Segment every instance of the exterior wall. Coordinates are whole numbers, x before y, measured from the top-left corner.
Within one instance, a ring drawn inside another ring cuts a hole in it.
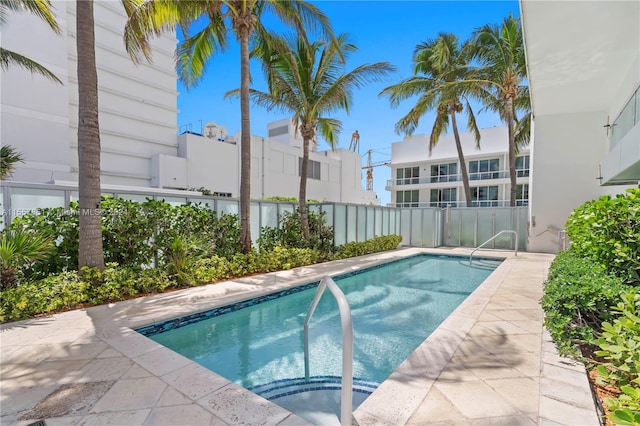
[[[152,43],[154,63],[135,66],[124,49],[122,34],[126,16],[119,2],[96,1],[94,5],[96,46],[99,87],[99,112],[102,153],[101,161],[102,181],[107,184],[150,187],[152,174],[151,159],[156,154],[176,156],[177,105],[176,78],[173,55],[176,39],[172,36],[163,36]],[[75,19],[75,2],[53,1],[53,7],[63,34],[57,36],[36,18],[25,13],[10,13],[8,24],[2,27],[3,47],[14,50],[39,62],[57,75],[65,85],[60,85],[16,68],[2,73],[2,143],[12,145],[25,156],[25,163],[17,166],[13,178],[17,180],[44,182],[55,180],[77,180],[78,165],[77,154],[77,128],[78,100],[76,70]]]
[[[530,194],[530,224],[528,250],[536,252],[558,252],[561,243],[557,231],[562,230],[568,216],[572,210],[587,200],[598,198],[601,192],[598,176],[598,164],[603,155],[606,142],[601,123],[602,112],[594,112],[589,114],[583,113],[537,116],[534,129],[535,143],[532,150],[532,166]]]
[[[391,191],[391,205],[397,205],[397,192],[418,190],[418,205],[404,203],[406,207],[439,207],[446,204],[432,205],[430,190],[456,188],[456,203],[445,203],[454,207],[466,206],[460,167],[453,134],[443,135],[430,154],[428,150],[429,136],[423,134],[406,137],[402,142],[392,144],[391,174],[393,178],[387,183],[387,190]],[[498,187],[498,201],[477,202],[476,205],[486,207],[508,205],[510,186],[508,166],[508,134],[505,126],[481,130],[480,150],[477,148],[473,135],[469,132],[460,133],[462,148],[465,155],[466,166],[469,173],[472,196],[474,187]],[[470,161],[498,159],[499,164],[497,172],[470,173]],[[456,163],[456,174],[436,177],[431,177],[431,165]],[[417,181],[413,175],[411,179],[398,179],[397,169],[415,168],[419,167],[419,176]],[[517,184],[524,185],[529,183],[528,173],[521,173],[525,176],[518,177]],[[529,149],[524,149],[519,155],[529,155]],[[526,206],[526,200],[519,203]]]
[[[640,86],[640,30],[637,24],[640,8],[639,2],[585,2],[578,7],[568,2],[545,3],[521,0],[524,33],[534,116],[532,143],[529,231],[528,250],[543,252],[558,252],[561,248],[559,231],[563,229],[570,213],[583,203],[604,195],[615,195],[640,182],[640,114],[631,112],[626,118],[627,126],[619,125],[618,116]],[[640,103],[636,98],[636,110]]]
[[[187,185],[190,189],[203,187],[215,192],[229,194],[233,197],[239,197],[240,167],[240,144],[212,140],[198,135],[186,133],[178,137],[178,155],[186,159],[187,177]],[[262,199],[275,196],[299,198],[299,159],[302,153],[300,148],[257,136],[252,136],[251,198]],[[377,204],[375,193],[361,189],[361,155],[342,149],[332,151],[310,152],[310,160],[320,163],[320,180],[309,178],[307,182],[307,198],[321,201],[363,204]],[[234,140],[240,140],[239,133]]]

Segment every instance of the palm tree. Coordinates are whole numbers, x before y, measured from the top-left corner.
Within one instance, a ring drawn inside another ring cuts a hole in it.
[[[98,82],[95,55],[95,46],[93,0],[77,0],[76,5],[76,35],[77,57],[77,72],[79,99],[78,115],[79,205],[79,256],[78,267],[91,266],[100,269],[104,269],[104,262],[100,207],[101,200],[100,173],[100,136],[98,114]]]
[[[177,48],[177,71],[180,78],[188,89],[200,81],[204,75],[209,59],[227,48],[227,35],[230,30],[236,37],[240,44],[241,78],[240,86],[241,120],[241,171],[240,204],[241,238],[244,253],[251,250],[250,217],[251,144],[249,90],[250,81],[249,62],[249,43],[252,38],[259,38],[267,34],[261,20],[268,12],[272,13],[282,22],[302,33],[307,29],[315,29],[318,25],[329,38],[333,38],[328,19],[315,5],[302,0],[218,0],[196,1],[148,0],[130,12],[130,18],[125,33],[128,49],[134,60],[139,60],[141,53],[148,58],[147,43],[149,35],[158,35],[164,31],[180,26],[186,37]],[[188,34],[191,24],[202,17],[206,17],[207,25],[193,35]],[[141,33],[147,34],[140,38]]]
[[[509,16],[503,20],[502,25],[485,25],[474,32],[474,45],[472,50],[479,66],[479,79],[485,86],[481,96],[484,103],[488,109],[498,113],[503,121],[507,124],[509,140],[510,202],[510,206],[516,206],[516,173],[515,166],[517,150],[517,139],[523,142],[528,140],[528,131],[530,119],[530,107],[528,87],[523,84],[527,76],[526,71],[525,52],[521,27],[519,19]],[[518,125],[517,112],[524,112],[524,119]]]
[[[97,85],[98,81],[95,54],[95,44],[93,0],[77,0],[76,5],[76,26],[77,72],[79,101],[78,110],[79,208],[79,249],[78,268],[89,266],[104,270],[104,258],[100,211],[101,193],[100,159],[101,155],[99,122],[98,115],[99,106]],[[142,0],[120,0],[128,15],[138,6]],[[131,34],[138,37],[140,28],[131,29]]]
[[[15,164],[19,162],[23,162],[22,156],[15,148],[10,145],[3,145],[0,149],[0,180],[4,180],[11,177]]]
[[[50,28],[58,35],[60,30],[51,9],[51,4],[49,0],[0,0],[0,26],[7,22],[7,15],[9,11],[15,12],[26,11],[33,13],[47,23]],[[18,53],[0,47],[0,68],[4,71],[8,70],[10,66],[16,66],[25,69],[33,74],[39,74],[60,84],[62,84],[61,80],[45,67],[34,61]]]
[[[477,147],[480,148],[480,134],[470,102],[482,88],[481,84],[470,80],[475,72],[470,66],[470,42],[459,44],[458,37],[450,33],[440,33],[437,38],[426,41],[417,46],[414,53],[414,76],[384,89],[379,95],[388,96],[393,107],[398,106],[401,101],[418,96],[416,103],[407,114],[396,123],[396,132],[412,134],[418,126],[420,120],[428,111],[437,110],[429,142],[429,154],[438,142],[439,138],[451,124],[454,135],[462,177],[467,208],[472,206],[472,200],[467,169],[459,134],[457,120],[457,114],[465,112],[467,117],[467,126],[474,135]]]
[[[318,131],[333,149],[337,143],[338,134],[342,127],[342,122],[329,116],[339,110],[348,111],[352,102],[353,90],[360,88],[372,81],[379,81],[395,68],[387,62],[361,65],[348,72],[344,71],[345,61],[349,53],[356,51],[356,46],[348,42],[346,34],[337,36],[335,42],[321,41],[310,42],[304,35],[289,38],[273,37],[266,39],[256,48],[256,54],[261,58],[269,88],[269,93],[253,90],[249,91],[252,99],[269,110],[276,109],[293,114],[293,122],[303,138],[303,158],[300,170],[299,207],[304,237],[309,240],[309,226],[306,197],[310,143],[317,141]],[[237,95],[238,90],[227,93]]]

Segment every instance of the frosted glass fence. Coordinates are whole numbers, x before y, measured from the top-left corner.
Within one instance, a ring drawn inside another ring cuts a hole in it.
[[[497,207],[495,208],[461,208],[442,210],[443,220],[443,236],[442,245],[458,247],[477,247],[498,233],[503,230],[515,230],[518,234],[518,246],[520,250],[526,250],[528,207]],[[514,249],[514,238],[513,234],[504,234],[488,244],[485,248],[506,249]]]
[[[325,213],[324,218],[328,225],[334,227],[334,243],[338,245],[350,242],[362,242],[377,236],[396,234],[403,236],[402,245],[416,247],[461,246],[475,248],[502,230],[516,230],[519,236],[519,249],[525,250],[527,238],[527,207],[465,208],[442,209],[438,208],[402,208],[336,203],[315,203],[309,205],[310,211]],[[0,199],[2,203],[2,228],[17,216],[46,207],[67,207],[70,201],[77,201],[77,191],[73,188],[53,185],[4,182],[0,188]],[[143,202],[148,198],[166,201],[171,204],[200,203],[221,214],[239,214],[239,199],[200,196],[180,197],[173,193],[164,194],[160,191],[150,194],[144,194],[139,191],[106,192],[105,195]],[[284,202],[253,200],[251,204],[251,232],[254,243],[260,235],[260,230],[265,227],[277,227],[283,213],[296,211],[297,204]],[[513,237],[507,233],[489,244],[488,248],[513,249]]]

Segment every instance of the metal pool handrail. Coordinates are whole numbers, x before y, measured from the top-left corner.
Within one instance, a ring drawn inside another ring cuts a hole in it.
[[[304,322],[304,350],[305,378],[308,383],[309,379],[309,343],[308,330],[309,322],[316,308],[325,289],[328,287],[338,304],[341,322],[343,347],[342,356],[342,375],[341,398],[341,425],[346,426],[351,425],[352,409],[353,381],[353,324],[350,309],[346,298],[344,294],[336,284],[333,279],[327,276],[321,280]]]
[[[515,234],[516,237],[515,242],[515,256],[517,256],[518,250],[518,234],[516,231],[510,230],[503,230],[498,233],[477,247],[472,251],[469,257],[470,265],[472,262],[472,257],[475,252],[486,244],[492,241],[499,236],[504,233],[510,233]]]

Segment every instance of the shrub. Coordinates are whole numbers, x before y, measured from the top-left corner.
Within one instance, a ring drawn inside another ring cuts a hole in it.
[[[81,279],[78,274],[74,272],[65,272],[58,275],[48,277],[40,281],[32,283],[23,283],[16,287],[2,291],[0,297],[0,317],[2,321],[14,321],[24,319],[42,313],[48,313],[75,306],[88,300],[88,292],[90,285]]]
[[[596,342],[600,348],[595,354],[604,358],[607,362],[597,367],[602,380],[621,389],[622,393],[615,399],[609,398],[605,401],[612,412],[611,419],[615,424],[624,424],[619,421],[634,419],[633,413],[640,413],[640,294],[633,290],[622,296],[622,300],[611,309],[619,315],[613,322],[603,322],[602,327],[602,335]],[[640,421],[640,417],[636,417],[636,422]]]
[[[333,259],[335,260],[358,256],[396,249],[402,240],[402,237],[395,235],[389,235],[374,238],[363,242],[350,242],[337,247]]]
[[[577,255],[588,257],[597,262],[614,274],[624,277],[626,281],[635,285],[640,284],[640,188],[628,189],[626,195],[619,194],[614,198],[604,196],[597,200],[588,202],[573,211],[566,222],[566,229],[574,250]]]
[[[279,224],[279,228],[263,228],[261,235],[257,242],[259,249],[269,251],[273,249],[277,246],[289,248],[311,248],[327,254],[328,257],[333,251],[333,228],[327,225],[324,219],[325,212],[318,213],[311,211],[308,212],[310,239],[306,240],[303,233],[300,214],[297,209],[294,213],[288,212],[284,212]]]
[[[622,278],[607,274],[603,267],[583,258],[570,249],[557,255],[551,266],[541,302],[545,315],[545,324],[561,353],[577,355],[577,343],[594,343],[601,329],[601,323],[613,319],[609,307],[617,303],[621,294],[630,288],[623,283]]]
[[[21,227],[15,227],[2,231],[0,238],[0,287],[2,289],[15,287],[18,283],[20,270],[29,267],[37,262],[47,258],[52,251],[53,245],[53,240],[49,235],[32,230],[27,230]]]

